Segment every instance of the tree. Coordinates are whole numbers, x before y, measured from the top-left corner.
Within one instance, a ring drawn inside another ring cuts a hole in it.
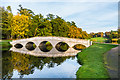
[[[28,29],[30,22],[29,24],[29,20],[28,16],[22,15],[17,14],[17,16],[16,14],[13,18],[13,21],[11,25],[12,30],[11,28],[12,33],[11,31],[11,36],[18,37],[16,38],[21,38],[22,37],[23,38],[29,34],[26,33],[30,30]]]
[[[120,38],[120,29],[118,29],[118,38]]]
[[[20,9],[16,9],[20,12],[17,12],[21,15],[25,15],[30,17],[31,18],[34,14],[34,12],[32,10],[25,8],[22,7],[22,5],[19,5]]]
[[[112,34],[113,38],[118,38],[118,31],[111,31],[111,36]]]
[[[86,31],[82,31],[82,37],[83,39],[87,39],[90,38]]]
[[[93,32],[91,32],[90,35],[91,38],[95,37],[95,33]]]
[[[36,15],[32,17],[31,22],[29,29],[30,31],[28,33],[30,38],[31,37],[37,36],[37,31],[39,34],[38,29],[39,25],[43,22],[40,21],[44,18],[40,18],[41,15],[42,17],[41,13],[40,15]]]
[[[80,32],[77,27],[73,26],[70,26],[69,31],[68,37],[69,36],[71,38],[81,38],[82,36]]]
[[[51,14],[48,14],[47,16],[47,20],[51,20],[55,18],[55,15]]]
[[[4,8],[0,7],[0,8],[2,11],[2,38],[4,39],[8,39],[12,36],[10,36],[11,32],[11,26],[10,26],[12,22],[12,19],[13,15],[11,9],[11,8],[12,7],[8,6],[6,11]]]
[[[52,22],[50,22],[52,26],[52,35],[55,36],[67,37],[68,36],[69,28],[66,22],[65,23],[65,19],[64,21],[61,17],[58,17],[56,18],[50,21]]]
[[[11,40],[13,38],[17,39],[16,38],[32,37],[37,36],[59,36],[63,37],[80,38],[87,38],[90,36],[87,33],[82,31],[82,29],[77,27],[74,21],[69,22],[68,20],[67,22],[59,16],[57,14],[56,17],[52,14],[48,14],[47,17],[48,18],[44,18],[42,14],[35,15],[33,11],[29,9],[21,7],[23,6],[21,5],[19,5],[19,9],[17,9],[18,11],[18,15],[13,16],[11,7],[9,6],[5,9],[0,7],[2,11],[2,21],[3,19],[2,26],[2,33],[3,31],[2,35],[4,39],[10,39],[11,36]],[[96,33],[95,36],[97,36]]]
[[[109,38],[109,37],[111,33],[112,32],[105,32],[105,37],[108,38]]]
[[[73,26],[77,27],[74,21],[71,21],[71,26]]]
[[[32,23],[30,27],[30,29],[32,36],[52,36],[52,27],[50,21],[45,19],[46,18],[43,18],[42,14],[37,15],[33,16]]]
[[[98,32],[97,35],[97,37],[103,37],[103,32]]]
[[[7,6],[7,12],[8,10],[11,14],[12,13],[11,6]]]
[[[37,32],[38,34],[36,35],[41,36],[52,36],[52,28],[51,24],[49,20],[46,20],[40,24],[37,31],[39,32]]]

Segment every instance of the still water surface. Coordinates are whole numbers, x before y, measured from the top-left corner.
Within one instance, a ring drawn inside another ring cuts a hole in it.
[[[77,71],[81,65],[77,62],[77,60],[76,56],[70,57],[55,57],[57,58],[51,57],[38,57],[26,54],[16,53],[18,52],[6,51],[2,51],[2,58],[3,56],[2,63],[2,77],[5,78],[76,78],[76,75],[75,75]]]

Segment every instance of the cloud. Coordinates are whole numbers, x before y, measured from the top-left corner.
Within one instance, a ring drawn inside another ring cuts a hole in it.
[[[96,28],[93,27],[92,29],[92,26],[90,30],[88,29],[89,34],[91,32],[96,32],[94,33],[100,32],[104,32],[113,30],[114,31],[118,30],[117,29],[117,27],[113,26],[108,26],[104,27],[100,28],[102,27],[94,27]]]
[[[1,0],[4,2],[118,2],[120,0]]]
[[[99,20],[111,20],[115,18],[116,18],[116,21],[118,16],[118,11],[114,11],[110,13],[108,13],[99,17]]]
[[[23,7],[28,8],[32,10],[34,10],[32,11],[36,13],[34,14],[38,14],[40,13],[44,15],[44,16],[48,14],[49,13],[53,13],[51,14],[57,15],[61,17],[67,21],[74,21],[78,27],[82,28],[83,30],[88,32],[88,33],[92,32],[101,31],[108,31],[106,30],[110,31],[112,28],[112,30],[116,30],[118,25],[118,7],[117,2],[32,2],[28,1],[30,2],[2,2],[2,4],[0,5],[6,6],[10,5],[12,8],[13,13],[16,14],[17,12],[18,7],[19,9],[18,5],[21,4],[22,4]]]
[[[68,21],[75,21],[76,25],[89,33],[92,32],[97,32],[101,31],[105,32],[103,31],[117,30],[118,24],[118,8],[117,3],[89,3],[89,5],[85,4],[83,5],[89,7],[87,8],[84,7],[83,9],[85,10],[81,10],[65,17]],[[79,10],[79,7],[78,8]],[[111,27],[112,26],[114,27]]]

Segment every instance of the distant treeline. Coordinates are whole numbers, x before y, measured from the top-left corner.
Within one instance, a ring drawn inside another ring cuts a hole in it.
[[[120,34],[117,33],[120,33],[120,29],[117,30],[119,31],[112,31],[112,30],[108,32],[102,33],[104,32],[93,33],[95,32],[90,33],[90,37],[92,38],[97,37],[101,37],[112,38],[116,38],[120,37]]]
[[[94,37],[105,37],[105,38],[108,38],[107,42],[111,43],[112,42],[112,39],[118,39],[118,42],[120,42],[120,29],[118,29],[117,31],[113,31],[112,30],[108,32],[103,33],[103,32],[94,33],[92,32],[92,33],[90,33],[90,36],[91,38],[94,38]],[[118,38],[119,38],[119,39]]]
[[[104,33],[103,32],[99,32],[97,33],[91,32],[90,35],[91,38],[98,37],[103,37]]]
[[[108,38],[107,42],[114,42],[111,40],[116,39],[117,42],[120,43],[120,39],[117,38],[120,38],[120,29],[118,29],[118,31],[105,32],[105,37]],[[118,40],[117,41],[117,39],[118,39]]]
[[[26,38],[38,36],[57,36],[64,37],[75,38],[86,39],[90,38],[90,36],[86,31],[82,31],[82,29],[77,27],[74,21],[68,22],[70,21],[66,21],[59,16],[58,15],[48,14],[46,18],[41,14],[37,14],[36,16],[32,10],[25,8],[24,8],[20,5],[19,4],[19,9],[16,10],[18,10],[17,15],[13,15],[11,7],[9,6],[5,9],[4,7],[0,7],[0,8],[2,11],[2,39],[15,39]]]

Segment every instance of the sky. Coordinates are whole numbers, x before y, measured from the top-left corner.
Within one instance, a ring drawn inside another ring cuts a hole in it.
[[[77,27],[82,28],[82,30],[88,32],[86,33],[95,32],[104,32],[113,30],[117,30],[118,28],[118,0],[110,0],[112,1],[104,0],[105,1],[99,0],[93,0],[95,1],[86,0],[82,1],[84,0],[79,1],[79,0],[61,0],[44,0],[14,0],[2,0],[4,1],[0,1],[0,6],[5,6],[3,7],[11,6],[13,14],[16,15],[18,11],[16,10],[20,8],[19,7],[18,5],[20,4],[25,8],[31,9],[35,14],[40,14],[40,13],[46,17],[46,15],[50,13],[56,15],[57,15],[63,18],[64,20],[69,21],[74,21],[76,23]]]

